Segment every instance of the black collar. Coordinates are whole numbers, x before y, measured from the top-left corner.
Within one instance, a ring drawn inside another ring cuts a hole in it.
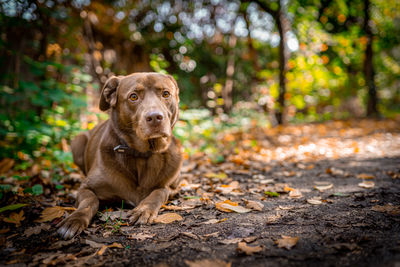
[[[153,152],[149,151],[145,152],[141,152],[134,149],[130,147],[122,140],[120,140],[120,142],[121,144],[116,146],[113,148],[114,152],[120,154],[133,157],[136,158],[148,158],[152,156]]]

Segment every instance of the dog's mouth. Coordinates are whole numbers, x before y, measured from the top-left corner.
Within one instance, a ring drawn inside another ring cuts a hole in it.
[[[168,148],[170,141],[169,136],[164,134],[165,135],[160,135],[157,137],[153,137],[148,139],[147,141],[149,146],[149,150],[155,152],[160,152],[164,151]]]

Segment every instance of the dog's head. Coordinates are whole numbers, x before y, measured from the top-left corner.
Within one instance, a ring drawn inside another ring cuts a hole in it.
[[[166,150],[171,142],[172,130],[178,118],[179,110],[178,106],[179,100],[179,88],[173,76],[156,73],[135,73],[127,76],[115,76],[108,79],[102,90],[100,102],[100,109],[104,111],[111,108],[111,119],[118,129],[124,136],[128,138],[126,141],[136,149],[142,152],[150,151],[155,152],[162,152]]]

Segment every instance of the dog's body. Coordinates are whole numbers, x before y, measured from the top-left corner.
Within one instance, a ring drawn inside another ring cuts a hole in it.
[[[124,77],[113,77],[108,80],[103,89],[99,107],[103,110],[111,108],[110,119],[99,125],[89,132],[78,135],[73,141],[71,145],[75,162],[87,176],[78,191],[77,208],[70,216],[60,223],[59,233],[65,238],[70,238],[79,233],[86,228],[97,211],[101,199],[106,201],[122,199],[136,206],[130,213],[130,222],[142,224],[152,223],[162,205],[176,188],[178,183],[179,172],[182,161],[179,141],[172,134],[172,129],[178,118],[179,89],[174,79],[170,76],[154,73],[137,73]]]

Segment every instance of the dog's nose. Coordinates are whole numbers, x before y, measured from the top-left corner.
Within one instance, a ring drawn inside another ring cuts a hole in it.
[[[162,113],[158,111],[151,111],[146,114],[146,120],[148,124],[152,126],[156,126],[160,124],[163,121],[164,117]]]

